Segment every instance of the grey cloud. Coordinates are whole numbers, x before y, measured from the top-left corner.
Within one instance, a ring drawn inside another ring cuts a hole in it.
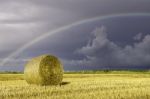
[[[126,45],[125,47],[121,47],[116,44],[112,41],[110,41],[107,37],[107,33],[104,27],[103,27],[95,29],[92,33],[95,37],[92,41],[90,45],[89,42],[87,45],[76,51],[77,52],[86,56],[86,58],[82,60],[77,61],[75,62],[80,63],[80,65],[90,66],[94,66],[99,64],[99,65],[103,67],[104,66],[148,66],[150,63],[150,49],[149,45],[150,41],[150,35],[146,35],[141,42],[137,43],[134,43],[134,45]]]
[[[142,33],[139,33],[132,38],[135,40],[141,40],[142,38]]]
[[[19,59],[9,59],[7,63],[6,62],[5,66],[0,66],[0,70],[3,70],[8,71],[6,70],[10,71],[14,71],[18,70],[19,71],[23,71],[24,66],[21,65],[25,65],[27,62],[28,61],[30,60],[25,58],[21,58]],[[0,62],[4,61],[2,60],[4,59],[0,59]],[[16,70],[16,68],[17,68],[17,69]]]
[[[23,66],[22,65],[26,63],[26,62],[30,60],[25,58],[16,59],[12,58],[14,59],[8,59],[6,64],[4,65],[6,66],[0,66],[0,69],[6,67],[6,68],[9,67],[7,68],[12,67],[18,67],[23,68]],[[0,61],[1,62],[4,60],[1,58]]]
[[[67,24],[72,22],[70,19],[75,20],[77,19],[73,16],[77,16],[72,12],[69,12],[58,8],[54,8],[50,6],[40,6],[33,2],[27,1],[14,0],[13,2],[8,0],[5,1],[1,2],[0,7],[0,44],[1,50],[0,48],[0,53],[2,53],[6,50],[15,50],[19,48],[26,43],[30,42],[31,40],[52,30],[60,27]],[[7,53],[6,53],[7,55],[9,54]]]
[[[32,5],[28,3],[14,2],[16,1],[12,2],[8,2],[6,1],[5,3],[1,3],[0,6],[1,4],[0,11],[0,16],[1,14],[0,19],[1,23],[2,22],[14,20],[26,20],[35,16],[36,15],[38,15],[39,11],[38,11],[39,9],[34,5]]]
[[[123,53],[127,53],[123,55],[124,58],[129,65],[131,64],[132,66],[132,64],[135,65],[142,65],[140,66],[145,65],[149,65],[150,63],[150,49],[149,45],[150,41],[150,35],[146,35],[141,42],[133,44],[135,45],[133,46],[128,46],[130,45],[126,46],[123,50]],[[122,54],[117,54],[120,55]]]
[[[66,25],[68,25],[75,22],[86,19],[100,16],[116,14],[125,13],[149,13],[150,9],[150,2],[147,0],[94,0],[44,0],[1,0],[0,3],[0,54],[0,58],[4,58],[5,55],[6,57],[12,52],[23,46],[24,44],[28,43],[34,39],[48,32]],[[117,45],[107,40],[107,35],[103,34],[100,34],[104,37],[99,39],[105,39],[106,41],[102,43],[108,43],[107,46],[103,45],[101,45],[102,48],[111,46],[113,50],[118,49]],[[91,55],[95,53],[95,52],[90,51],[94,48],[95,49],[96,44],[100,41],[95,40],[91,48],[90,45],[90,40],[88,45],[89,49],[89,50],[85,49],[85,50],[89,51]],[[91,60],[94,58],[91,56],[86,58]],[[113,47],[117,47],[117,48],[113,49]],[[97,50],[100,48],[96,48]]]

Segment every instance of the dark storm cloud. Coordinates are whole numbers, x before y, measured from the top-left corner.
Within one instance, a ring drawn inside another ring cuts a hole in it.
[[[95,17],[108,15],[124,13],[149,13],[150,11],[150,4],[149,0],[12,0],[0,0],[0,57],[2,61],[4,57],[8,57],[10,53],[16,50],[21,47],[25,44],[40,36],[45,34],[50,31],[57,29],[61,27],[78,21]],[[64,60],[69,58],[74,59],[79,59],[86,56],[79,56],[75,54],[74,53],[72,57],[72,50],[83,46],[88,38],[88,36],[81,40],[77,41],[81,43],[78,47],[76,43],[74,43],[74,47],[71,49],[66,50],[62,48],[63,49],[56,48],[54,43],[53,45],[57,51],[50,50],[46,49],[48,51],[40,51],[36,53],[43,53],[51,51],[56,54],[57,54],[61,56]],[[141,39],[143,38],[139,36],[135,37],[136,40]],[[30,55],[26,54],[25,56],[28,57],[28,56],[32,57],[33,54],[30,53]],[[59,54],[62,52],[60,51],[64,51],[64,54]],[[14,61],[10,58],[10,62]],[[69,54],[65,54],[66,53],[65,52],[69,52]],[[55,42],[56,44],[60,41],[56,42],[58,41]],[[14,62],[14,66],[15,64],[17,62]],[[63,45],[66,47],[68,46]]]
[[[133,43],[135,44],[133,46],[129,45],[124,46],[126,47],[121,47],[116,44],[112,41],[110,41],[107,37],[107,33],[104,27],[103,27],[95,29],[93,32],[92,32],[95,37],[92,41],[88,41],[92,43],[89,43],[85,46],[78,50],[77,51],[78,53],[83,54],[86,56],[86,59],[83,59],[83,61],[78,61],[82,63],[87,66],[87,65],[91,66],[99,64],[102,66],[129,66],[127,65],[134,66],[148,66],[150,63],[150,49],[149,45],[150,41],[150,35],[145,35],[141,42],[137,43]]]
[[[56,55],[61,59],[65,66],[65,70],[71,69],[69,70],[90,69],[96,69],[117,68],[145,68],[145,65],[148,69],[150,64],[149,55],[149,35],[150,35],[149,28],[147,25],[149,26],[146,22],[150,23],[150,18],[147,17],[149,16],[138,16],[134,15],[136,16],[129,16],[124,17],[124,16],[106,19],[102,20],[98,20],[84,24],[79,25],[75,27],[68,29],[52,36],[50,36],[41,41],[24,51],[22,56],[37,56],[42,54],[49,53]],[[118,26],[115,29],[114,26]],[[138,26],[138,29],[134,28]],[[120,40],[123,38],[125,40]],[[124,23],[125,24],[120,24],[120,23]],[[141,19],[140,21],[137,20]],[[106,27],[108,26],[109,28]]]
[[[145,12],[149,12],[150,8],[149,7],[150,3],[146,0],[125,0],[127,1],[121,0],[91,0],[74,0],[76,1],[70,0],[54,0],[56,1],[48,0],[12,0],[1,0],[0,7],[0,23],[1,27],[0,31],[1,33],[0,35],[1,39],[0,39],[2,44],[0,44],[1,48],[7,49],[11,49],[13,47],[9,45],[14,45],[16,49],[21,46],[21,45],[26,43],[36,37],[40,35],[43,35],[44,33],[60,27],[77,21],[89,18],[106,15],[121,13],[135,13],[140,12],[144,13]],[[20,42],[16,41],[17,38]],[[8,45],[9,46],[4,46],[4,45]],[[5,40],[8,39],[10,40]]]

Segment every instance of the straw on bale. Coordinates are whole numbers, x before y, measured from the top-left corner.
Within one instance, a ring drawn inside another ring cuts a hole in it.
[[[63,68],[61,63],[58,59],[57,57],[50,55],[41,55],[43,56],[36,57],[32,59],[26,64],[24,72],[24,78],[27,82],[27,83],[31,84],[44,85],[56,85],[61,84],[63,77]]]

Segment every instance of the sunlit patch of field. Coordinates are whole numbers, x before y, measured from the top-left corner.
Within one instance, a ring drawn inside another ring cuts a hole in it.
[[[134,73],[128,74],[108,74],[103,73],[99,74],[65,74],[64,77],[63,81],[62,86],[44,86],[28,85],[24,79],[23,81],[23,74],[0,74],[0,99],[150,99],[150,74],[138,74]]]

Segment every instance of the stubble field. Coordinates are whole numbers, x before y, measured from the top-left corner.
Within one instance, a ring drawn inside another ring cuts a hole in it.
[[[64,74],[64,77],[63,82],[61,86],[41,86],[31,85],[27,84],[25,80],[23,78],[23,74],[0,74],[0,99],[150,99],[150,73],[122,73],[118,72],[120,73],[98,73],[94,74],[90,73],[83,74],[85,73]]]

